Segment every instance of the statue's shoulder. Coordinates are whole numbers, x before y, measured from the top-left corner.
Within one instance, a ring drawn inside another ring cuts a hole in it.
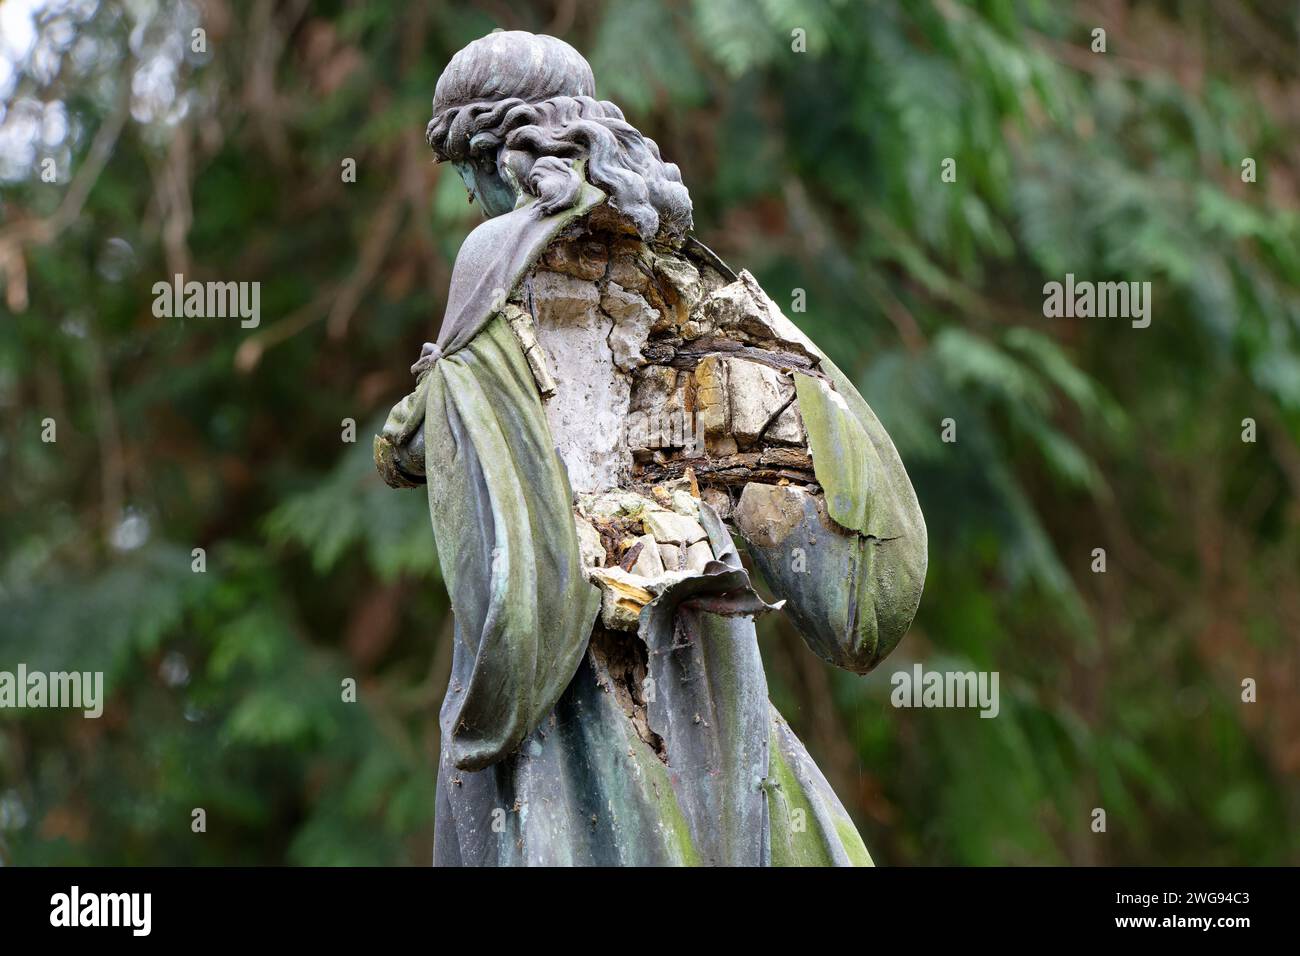
[[[660,323],[685,324],[700,301],[738,278],[723,261],[691,236],[673,238],[664,232],[648,241],[641,238],[633,221],[610,204],[602,204],[575,219],[552,237],[532,268],[531,274],[557,274],[568,278],[557,283],[562,294],[578,295],[575,282],[592,286],[605,304],[613,306],[616,316],[625,310],[618,305],[627,295],[642,298],[660,314]],[[557,284],[553,278],[544,276],[536,287],[546,290]]]
[[[447,309],[437,342],[443,354],[450,354],[468,344],[509,297],[523,275],[531,269],[555,237],[571,223],[605,202],[605,193],[584,181],[574,205],[550,215],[539,214],[536,202],[531,201],[506,214],[484,221],[469,234],[458,252],[449,286]]]

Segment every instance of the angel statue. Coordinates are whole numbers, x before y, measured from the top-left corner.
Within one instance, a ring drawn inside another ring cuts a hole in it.
[[[415,390],[394,408],[374,445],[377,468],[392,487],[426,486],[437,552],[455,620],[452,672],[443,707],[433,858],[436,865],[870,865],[871,858],[847,811],[769,698],[753,619],[783,607],[813,653],[860,675],[875,667],[905,634],[919,604],[927,562],[926,528],[914,491],[888,434],[848,379],[743,270],[737,273],[691,235],[692,202],[679,170],[608,101],[597,100],[591,67],[573,47],[550,36],[508,30],[478,39],[456,53],[438,80],[426,135],[437,159],[452,164],[487,217],[458,250],[440,332],[414,365]],[[775,604],[756,593],[732,537],[738,536]]]

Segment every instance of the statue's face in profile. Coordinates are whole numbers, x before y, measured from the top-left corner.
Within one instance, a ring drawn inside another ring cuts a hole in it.
[[[518,196],[517,190],[502,173],[495,150],[482,153],[476,153],[469,159],[453,163],[461,177],[473,201],[477,201],[485,214],[489,219],[514,210]]]

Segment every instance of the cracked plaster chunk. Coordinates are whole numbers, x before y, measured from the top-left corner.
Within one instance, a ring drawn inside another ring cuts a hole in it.
[[[664,543],[659,543],[658,548],[661,560],[666,572],[681,571],[683,567],[682,551],[678,546]]]
[[[686,491],[675,489],[670,492],[671,509],[677,513],[698,520],[699,514],[698,499]]]
[[[584,281],[568,275],[543,270],[535,272],[532,277],[531,290],[536,310],[536,318],[539,325],[557,327],[588,322],[590,317],[597,309],[600,296],[598,287],[590,281]]]
[[[726,435],[728,428],[728,411],[725,361],[713,355],[701,359],[694,372],[696,387],[697,421],[706,439]]]
[[[803,503],[807,493],[797,487],[789,485],[774,485],[752,482],[746,484],[732,515],[735,525],[745,537],[761,547],[773,547],[781,543],[801,521],[803,514]]]
[[[585,515],[598,518],[627,517],[639,515],[646,507],[653,507],[653,503],[634,492],[619,490],[618,489],[598,494],[580,494],[578,500],[579,507]]]
[[[652,253],[652,265],[655,281],[644,290],[656,307],[662,306],[662,315],[651,330],[656,333],[667,333],[687,339],[695,339],[710,330],[692,317],[692,313],[705,291],[699,271],[687,260],[677,255]]]
[[[646,509],[643,515],[644,528],[659,542],[680,545],[689,545],[706,538],[707,534],[699,522],[689,517],[659,508]]]
[[[689,314],[700,300],[702,293],[702,285],[699,271],[689,261],[675,256],[663,255],[655,255],[653,263],[654,269],[676,292],[683,305],[685,312]]]
[[[777,417],[768,428],[764,435],[765,440],[775,442],[793,445],[806,445],[806,436],[801,415],[799,411],[797,402],[791,402]]]
[[[650,579],[662,577],[665,571],[665,566],[657,542],[651,534],[645,534],[636,540],[636,544],[641,544],[641,549],[635,561],[630,568],[630,573]]]
[[[602,592],[602,623],[607,627],[620,630],[636,630],[641,609],[655,597],[647,587],[651,582],[646,578],[624,571],[619,567],[591,569],[588,575],[591,581],[599,586]]]
[[[631,409],[635,411],[662,411],[682,407],[682,390],[679,386],[679,376],[677,370],[669,367],[653,365],[643,367],[636,375],[632,391]]]
[[[539,392],[546,398],[555,394],[556,384],[548,369],[548,360],[545,353],[537,339],[531,316],[514,303],[508,303],[502,312],[515,335],[531,371]]]
[[[793,394],[793,384],[774,369],[764,364],[738,359],[729,359],[726,376],[731,417],[731,434],[743,443],[756,441],[769,423]]]
[[[614,326],[608,340],[616,366],[623,371],[630,371],[645,363],[641,353],[651,327],[659,319],[659,312],[651,307],[641,295],[626,290],[614,282],[609,282],[600,300],[600,310],[614,320]]]
[[[693,318],[700,322],[710,324],[722,329],[737,329],[759,339],[773,339],[777,337],[768,306],[768,298],[756,282],[745,282],[746,272],[737,280],[715,291],[700,303]]]
[[[685,560],[686,571],[701,572],[709,561],[714,560],[714,555],[707,541],[700,541],[691,545],[686,551]]]
[[[650,285],[650,265],[642,258],[637,244],[626,245],[620,244],[613,251],[608,270],[608,278],[623,288],[633,292],[644,293]]]
[[[782,347],[819,362],[818,352],[809,338],[783,314],[779,307],[764,291],[753,276],[746,270],[742,270],[736,280],[715,290],[703,298],[692,314],[692,319],[703,325],[714,325],[720,330],[735,329],[754,339],[776,340]]]
[[[730,495],[724,490],[717,488],[706,488],[701,491],[702,499],[709,504],[720,518],[726,520],[732,512],[732,505]]]
[[[583,567],[602,567],[608,557],[601,541],[599,534],[591,523],[579,516],[575,516],[579,548],[580,559]]]

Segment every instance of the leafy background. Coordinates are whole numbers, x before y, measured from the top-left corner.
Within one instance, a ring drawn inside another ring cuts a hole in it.
[[[448,674],[450,627],[422,495],[383,488],[370,465],[369,437],[408,384],[407,367],[436,329],[456,248],[478,218],[455,175],[434,165],[421,137],[439,69],[462,44],[499,26],[554,33],[589,55],[601,88],[684,170],[702,240],[755,274],[788,312],[805,289],[806,313],[790,313],[857,381],[896,441],[920,496],[931,534],[931,570],[917,623],[889,663],[864,680],[823,666],[777,621],[760,631],[774,699],[817,757],[882,864],[1271,864],[1300,862],[1300,71],[1300,10],[1294,2],[1102,3],[735,0],[571,2],[3,0],[0,32],[0,668],[105,670],[110,697],[102,720],[38,710],[0,714],[0,860],[12,863],[422,864],[430,858],[438,707]],[[889,673],[912,665],[1000,672],[1001,716],[891,708]],[[202,280],[260,280],[262,323],[153,317],[151,285],[176,273]],[[1083,279],[1152,282],[1153,323],[1042,317],[1042,286],[1070,272]],[[344,677],[359,681],[359,703],[339,700]],[[1090,831],[1092,807],[1108,810],[1107,833]],[[207,810],[207,833],[190,832],[193,807]],[[1245,677],[1258,681],[1258,703],[1241,702]],[[208,51],[190,51],[191,29],[203,26]],[[190,571],[194,547],[206,549],[207,573]],[[956,421],[957,443],[940,442],[942,419]],[[58,182],[41,182],[42,159],[55,159]],[[1107,550],[1106,573],[1091,572],[1093,548]],[[41,442],[43,419],[56,419],[57,443]],[[1106,53],[1091,52],[1094,27],[1106,29]],[[939,179],[944,159],[956,159],[956,183]],[[357,182],[342,182],[343,159],[356,159]],[[358,422],[355,444],[340,440],[346,418]]]

